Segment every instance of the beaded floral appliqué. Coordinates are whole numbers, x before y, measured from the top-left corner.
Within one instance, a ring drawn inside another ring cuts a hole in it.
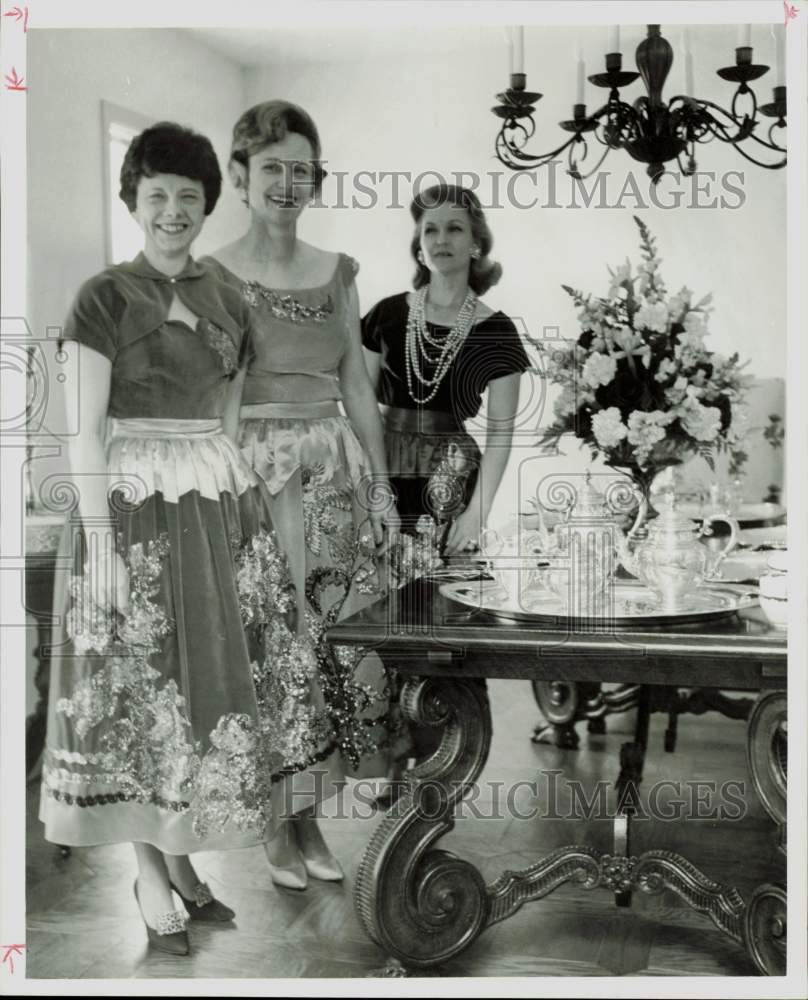
[[[330,294],[321,306],[308,306],[289,294],[285,295],[266,287],[255,281],[248,281],[243,284],[242,293],[245,300],[251,307],[257,308],[261,302],[265,303],[275,318],[286,320],[294,323],[315,322],[325,322],[334,314],[334,304]]]
[[[186,701],[173,680],[166,681],[148,661],[175,627],[159,601],[161,575],[170,546],[164,534],[155,541],[133,545],[125,555],[131,587],[127,619],[99,610],[90,599],[89,585],[82,579],[72,581],[73,601],[67,624],[77,652],[99,655],[99,666],[77,684],[71,697],[58,700],[57,711],[71,720],[77,737],[83,740],[97,729],[92,752],[48,750],[44,779],[48,794],[68,805],[89,806],[131,801],[190,814],[194,834],[201,839],[232,824],[238,829],[264,831],[271,816],[271,785],[288,761],[296,716],[290,702],[272,714],[290,725],[271,728],[280,735],[270,740],[264,719],[259,723],[247,713],[222,714],[209,738],[209,749],[193,738]],[[287,565],[271,532],[260,532],[234,551],[242,615],[252,639],[257,637],[265,676],[279,668],[285,677],[293,670],[310,671],[314,653],[304,656],[281,616],[296,605]],[[263,706],[259,683],[255,688]],[[84,794],[89,787],[100,794]]]
[[[55,709],[72,720],[77,736],[82,740],[95,728],[105,726],[97,741],[98,752],[114,783],[127,800],[175,803],[187,794],[199,765],[198,749],[192,742],[185,700],[172,679],[158,689],[161,673],[149,664],[150,656],[158,651],[164,638],[173,631],[174,625],[156,599],[160,589],[160,578],[168,547],[168,538],[163,534],[156,540],[131,546],[126,556],[130,587],[128,616],[119,624],[111,624],[111,617],[93,604],[86,577],[72,580],[73,604],[67,618],[68,632],[78,653],[95,652],[104,656],[101,667],[78,683],[71,698],[60,698]]]
[[[198,328],[205,338],[208,344],[220,357],[225,374],[230,376],[238,369],[238,352],[232,340],[225,331],[211,321],[203,318],[199,320]]]
[[[278,546],[273,533],[262,531],[235,550],[236,580],[242,620],[246,626],[265,623],[278,615],[283,615],[295,607],[295,594],[286,559]]]

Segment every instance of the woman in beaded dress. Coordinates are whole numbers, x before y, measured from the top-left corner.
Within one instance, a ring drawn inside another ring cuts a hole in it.
[[[121,172],[121,196],[145,235],[144,251],[133,261],[109,267],[83,284],[68,317],[62,338],[75,344],[78,372],[66,385],[79,414],[78,432],[69,441],[69,463],[80,518],[69,519],[62,554],[75,553],[79,575],[60,574],[56,610],[68,627],[55,632],[40,815],[49,841],[76,846],[133,842],[138,864],[135,891],[151,944],[165,952],[188,954],[184,920],[229,921],[235,915],[199,881],[188,857],[189,852],[255,846],[269,837],[282,805],[286,772],[305,766],[288,740],[278,702],[278,676],[297,677],[314,659],[294,628],[295,597],[288,569],[275,538],[266,494],[223,429],[222,418],[239,369],[248,359],[250,316],[239,296],[209,267],[190,259],[190,247],[220,195],[221,172],[208,139],[168,122],[143,131],[130,145]],[[174,911],[172,889],[182,897],[185,911]]]
[[[495,312],[478,298],[500,279],[501,266],[489,260],[493,239],[479,201],[471,190],[444,184],[427,189],[414,200],[410,210],[416,225],[410,248],[416,263],[414,290],[380,300],[361,321],[366,363],[383,413],[387,461],[404,532],[437,531],[443,551],[449,555],[476,547],[509,458],[521,374],[531,365],[513,323],[503,312]],[[486,389],[485,445],[483,453],[464,425],[478,415]]]
[[[323,251],[297,238],[297,221],[306,204],[319,192],[323,178],[318,129],[305,110],[284,101],[269,101],[245,111],[234,127],[230,164],[231,177],[251,215],[246,235],[215,254],[223,277],[233,281],[253,315],[255,354],[244,379],[238,439],[243,455],[269,489],[274,523],[297,589],[300,632],[314,641],[333,751],[319,762],[321,799],[349,776],[385,775],[389,735],[387,681],[378,656],[327,644],[323,637],[328,626],[381,596],[383,586],[377,558],[397,529],[397,516],[389,496],[380,419],[362,356],[355,276],[359,267],[349,256]],[[337,881],[343,872],[320,835],[312,805],[302,792],[297,796],[291,821],[266,850],[273,879],[283,886],[304,889],[308,876]]]

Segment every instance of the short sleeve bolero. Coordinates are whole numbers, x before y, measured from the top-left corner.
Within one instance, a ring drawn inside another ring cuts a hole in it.
[[[60,341],[75,341],[104,355],[112,364],[109,415],[114,416],[207,416],[203,411],[217,410],[218,383],[232,377],[241,365],[248,363],[251,347],[251,323],[249,311],[239,295],[208,265],[190,260],[182,272],[173,277],[156,270],[141,253],[135,260],[110,267],[83,283],[69,312]],[[167,319],[174,295],[199,319],[195,330],[182,322]]]

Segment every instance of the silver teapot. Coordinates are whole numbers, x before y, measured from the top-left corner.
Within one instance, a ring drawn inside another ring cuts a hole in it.
[[[737,542],[738,523],[732,518],[719,513],[705,518],[700,529],[695,528],[693,522],[675,509],[675,495],[671,492],[662,494],[658,502],[660,508],[659,517],[649,524],[647,537],[632,550],[629,543],[646,513],[643,504],[633,527],[624,535],[607,499],[595,489],[587,472],[584,487],[572,495],[566,508],[564,521],[556,525],[551,533],[545,525],[540,506],[536,505],[542,551],[549,556],[569,560],[568,583],[577,600],[591,606],[604,604],[606,590],[619,563],[653,592],[660,609],[670,611],[680,610],[687,606],[694,590],[710,577],[717,577],[720,565]],[[721,520],[729,525],[730,537],[718,553],[710,552],[698,539],[711,533],[711,525]],[[557,588],[548,577],[551,589]]]
[[[735,518],[722,514],[714,514],[705,518],[700,528],[696,529],[691,519],[676,510],[674,493],[668,492],[658,497],[659,516],[650,524],[647,539],[636,546],[633,553],[622,536],[618,538],[618,555],[623,566],[653,592],[661,609],[668,611],[681,610],[688,605],[694,589],[710,577],[716,577],[721,564],[737,542],[739,526]],[[730,527],[730,535],[723,547],[715,554],[700,543],[699,537],[712,534],[711,527],[714,522],[724,522]]]
[[[566,495],[562,508],[554,508],[556,513],[563,513],[563,519],[550,531],[547,527],[540,504],[535,503],[542,556],[548,557],[549,565],[540,571],[540,579],[544,586],[563,600],[569,613],[590,616],[605,616],[609,611],[611,586],[618,563],[617,550],[617,536],[624,539],[620,528],[610,511],[605,497],[593,486],[591,474],[587,472],[582,486],[576,490],[570,483],[557,483],[556,494]]]

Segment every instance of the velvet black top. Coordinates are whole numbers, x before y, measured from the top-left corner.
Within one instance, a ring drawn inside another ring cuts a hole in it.
[[[452,413],[461,421],[474,417],[480,409],[482,394],[490,381],[511,374],[524,371],[530,367],[530,362],[513,322],[503,312],[498,311],[474,324],[433,398],[422,408]],[[381,354],[381,370],[377,394],[379,402],[399,408],[414,409],[418,407],[409,394],[406,377],[405,346],[408,311],[406,292],[380,300],[362,319],[362,337],[365,348]],[[428,396],[428,389],[414,377],[413,388],[418,397]],[[448,328],[427,323],[428,330],[439,339],[441,333],[448,333]],[[421,369],[428,378],[434,374],[434,369],[420,358]]]

